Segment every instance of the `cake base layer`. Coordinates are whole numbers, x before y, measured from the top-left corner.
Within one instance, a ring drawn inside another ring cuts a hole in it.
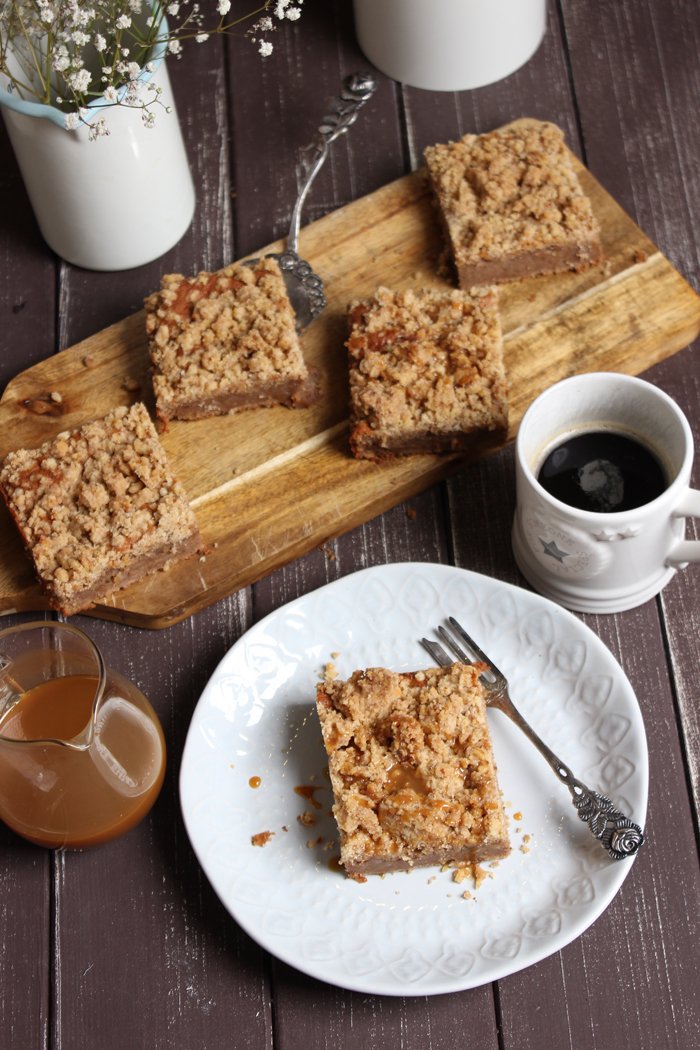
[[[480,452],[497,447],[505,441],[508,433],[507,426],[487,432],[465,433],[461,432],[429,433],[414,436],[409,440],[403,440],[399,438],[376,440],[371,430],[356,428],[351,437],[351,446],[354,456],[361,458],[380,460],[391,458],[398,455],[421,454],[439,454],[449,452]]]
[[[174,406],[161,410],[160,417],[165,422],[175,419],[184,420],[192,420],[224,415],[248,409],[278,406],[292,408],[307,408],[316,401],[318,396],[318,382],[316,376],[310,375],[307,379],[299,381],[289,381],[260,388],[249,393],[234,393],[222,394],[209,398],[201,398],[181,402]]]
[[[431,854],[427,853],[413,860],[382,859],[376,858],[358,863],[345,862],[343,866],[348,876],[361,875],[380,875],[426,867],[441,867],[445,865],[455,866],[482,863],[503,859],[509,855],[511,846],[505,843],[448,851],[437,851]]]
[[[198,553],[202,547],[200,535],[196,534],[187,538],[177,545],[166,545],[141,558],[126,569],[118,572],[107,571],[89,588],[75,595],[74,599],[69,603],[62,599],[61,595],[53,593],[51,586],[47,585],[43,588],[53,607],[66,616],[85,611],[101,601],[107,600],[110,595],[149,575],[168,568],[171,563]]]
[[[603,258],[601,246],[597,239],[564,247],[544,248],[505,259],[486,259],[477,263],[460,263],[457,268],[457,274],[460,286],[465,289],[480,285],[488,285],[496,283],[504,283],[566,271],[579,272],[600,263]]]

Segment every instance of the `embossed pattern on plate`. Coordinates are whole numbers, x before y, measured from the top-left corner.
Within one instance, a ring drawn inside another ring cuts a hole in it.
[[[538,595],[462,569],[413,562],[365,569],[291,602],[255,625],[232,647],[216,669],[195,710],[184,750],[180,782],[182,809],[189,837],[204,871],[230,914],[263,948],[307,974],[345,988],[374,994],[425,995],[462,990],[496,980],[545,958],[577,937],[605,910],[630,870],[631,861],[612,863],[575,814],[568,794],[522,734],[496,710],[489,713],[499,776],[510,819],[512,854],[493,868],[481,886],[453,882],[452,872],[424,869],[356,882],[334,869],[332,798],[314,702],[315,684],[331,660],[343,678],[359,667],[383,665],[402,671],[426,666],[426,656],[417,639],[450,613],[460,620],[511,681],[513,697],[527,719],[592,788],[599,789],[642,826],[647,808],[648,758],[642,717],[631,686],[612,654],[576,617]],[[261,832],[273,832],[265,846],[254,846],[250,839]],[[301,797],[294,789],[303,784],[314,788],[311,799]],[[316,821],[306,826],[296,818],[306,810]]]

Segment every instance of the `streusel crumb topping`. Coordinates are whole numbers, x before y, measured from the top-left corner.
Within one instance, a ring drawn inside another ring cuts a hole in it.
[[[41,580],[63,608],[71,611],[76,601],[107,573],[117,575],[161,548],[173,553],[194,537],[199,538],[197,523],[180,484],[173,477],[153,424],[143,403],[136,403],[130,407],[121,407],[73,432],[64,432],[37,449],[21,449],[7,454],[0,472],[0,487]]]
[[[253,267],[242,264],[232,264],[217,272],[203,272],[190,279],[178,274],[163,276],[161,290],[145,299],[147,329],[151,359],[154,367],[153,381],[159,413],[170,417],[173,404],[229,393],[247,394],[269,384],[287,380],[303,381],[309,376],[295,329],[295,317],[278,263],[274,259],[263,258]]]
[[[350,386],[353,423],[363,423],[384,439],[414,434],[499,429],[508,425],[507,393],[497,295],[495,289],[399,292],[380,287],[372,298],[351,304],[349,312],[351,330],[347,343],[350,359]]]
[[[583,192],[566,149],[562,131],[551,123],[532,121],[518,127],[501,129],[484,135],[467,134],[460,141],[427,147],[425,158],[434,189],[449,231],[458,264],[491,259],[597,237],[598,227],[589,201]]]
[[[419,863],[424,856],[442,855],[444,861],[468,847],[493,842],[507,850],[507,829],[499,791],[485,711],[484,691],[478,677],[484,666],[456,665],[403,674],[380,668],[356,671],[347,681],[326,681],[317,687],[317,704],[335,799],[334,813],[341,835],[341,861],[349,868],[376,857]]]

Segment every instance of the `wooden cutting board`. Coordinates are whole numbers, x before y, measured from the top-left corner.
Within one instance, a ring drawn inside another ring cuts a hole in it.
[[[306,410],[263,409],[215,419],[172,423],[162,439],[173,468],[188,493],[208,546],[208,553],[126,589],[92,611],[95,616],[151,628],[170,625],[428,487],[457,467],[464,457],[412,456],[381,464],[352,460],[347,449],[347,394],[344,311],[348,302],[382,284],[398,288],[448,285],[439,268],[441,244],[424,172],[416,172],[336,211],[303,229],[300,250],[325,281],[329,308],[302,336],[307,359],[322,375],[323,394],[317,406]],[[603,232],[606,264],[585,273],[537,278],[501,289],[507,372],[510,384],[512,440],[525,408],[547,385],[575,373],[603,370],[637,374],[689,344],[700,331],[700,298],[618,205],[574,158]],[[10,382],[0,402],[0,456],[17,447],[33,447],[118,405],[141,399],[153,410],[142,311],[29,369]],[[5,507],[0,508],[0,613],[47,608]],[[279,243],[261,250],[279,250]]]

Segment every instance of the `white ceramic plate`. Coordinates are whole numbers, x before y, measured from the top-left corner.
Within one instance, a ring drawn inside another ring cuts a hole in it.
[[[509,678],[516,703],[549,744],[585,783],[607,795],[639,824],[645,822],[648,776],[646,740],[640,710],[628,680],[605,645],[573,615],[538,595],[461,569],[415,562],[371,568],[334,582],[277,610],[246,633],[222,659],[197,705],[186,742],[180,781],[181,801],[188,834],[202,867],[231,916],[265,949],[307,974],[350,990],[388,995],[427,995],[467,989],[498,979],[545,958],[577,937],[604,911],[630,870],[631,861],[612,862],[577,816],[568,793],[525,737],[498,711],[489,712],[500,781],[510,820],[512,854],[492,869],[480,887],[454,883],[451,872],[428,868],[355,882],[334,868],[332,800],[314,697],[325,664],[332,661],[342,677],[369,665],[409,671],[430,665],[418,639],[449,614],[455,615]],[[304,827],[296,817],[312,806],[293,789],[309,784],[321,807],[314,827]],[[265,846],[253,846],[251,838],[261,832],[274,832]]]

